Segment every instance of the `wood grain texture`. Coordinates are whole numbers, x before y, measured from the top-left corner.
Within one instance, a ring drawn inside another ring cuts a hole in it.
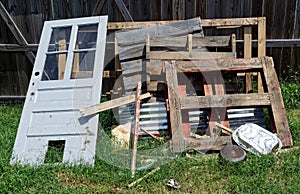
[[[232,58],[230,59],[212,59],[204,60],[184,61],[176,61],[174,65],[177,67],[178,71],[182,71],[183,72],[187,71],[191,72],[212,71],[233,70],[237,70],[258,69],[262,69],[262,63],[264,59],[265,58],[258,58],[242,59],[238,59]]]
[[[170,112],[170,121],[172,137],[171,143],[172,151],[176,153],[183,151],[185,149],[183,133],[182,124],[182,119],[181,110],[178,91],[179,89],[178,87],[177,72],[176,68],[170,63],[167,62],[165,65],[166,67],[166,77],[168,88],[168,96]]]
[[[194,148],[198,150],[206,151],[211,150],[221,150],[224,146],[228,145],[232,145],[232,141],[230,136],[223,136],[219,137],[215,137],[198,139],[194,139],[190,138],[191,139],[185,139],[186,143],[186,146],[190,148]]]
[[[232,58],[234,57],[232,53],[230,52],[191,52],[193,53],[187,52],[176,52],[158,51],[153,51],[149,53],[148,59],[153,60],[189,60],[208,59],[217,59],[228,58]]]
[[[107,110],[111,109],[128,104],[136,101],[136,95],[133,94],[133,95],[126,96],[115,99],[108,101],[83,109],[80,110],[81,115],[83,116],[87,116],[91,115]],[[150,92],[145,94],[142,94],[140,97],[141,101],[143,99],[150,98],[151,96]]]
[[[133,19],[130,13],[126,7],[123,1],[124,0],[114,0],[119,10],[123,17],[126,22],[133,22]]]
[[[193,109],[202,108],[221,107],[228,107],[226,108],[235,107],[241,107],[262,106],[266,106],[270,105],[270,96],[267,94],[226,94],[228,95],[224,95],[202,96],[193,96],[180,98],[180,102],[182,110],[183,109]]]
[[[6,9],[2,3],[1,1],[0,3],[0,15],[5,23],[9,29],[10,31],[16,39],[19,44],[22,45],[28,45],[28,43],[15,23]],[[35,58],[35,54],[34,56],[33,52],[25,52],[26,57],[27,57],[32,64],[34,64]]]
[[[204,38],[202,34],[193,34],[192,41],[192,45],[200,47],[223,47],[230,46],[230,36],[205,36]],[[186,34],[185,36],[173,37],[164,37],[150,38],[150,43],[151,47],[182,47],[186,45],[187,45],[187,41],[188,39]]]
[[[254,17],[250,18],[241,18],[221,19],[202,19],[201,22],[201,26],[204,27],[211,27],[232,26],[240,26],[257,25],[258,23],[258,18]],[[112,22],[108,23],[108,30],[112,30],[131,29],[135,29],[149,27],[157,26],[161,25],[175,23],[179,21],[145,21],[143,22]]]
[[[291,133],[289,128],[287,119],[286,114],[286,112],[283,101],[281,91],[276,72],[274,68],[274,64],[272,58],[268,57],[267,57],[265,63],[263,67],[264,71],[264,75],[266,82],[269,95],[271,104],[271,110],[272,108],[274,122],[276,129],[277,135],[280,139],[282,142],[284,147],[288,147],[293,145]]]

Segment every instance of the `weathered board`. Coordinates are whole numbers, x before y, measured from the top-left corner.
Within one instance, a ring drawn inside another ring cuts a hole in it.
[[[145,54],[146,36],[148,35],[152,37],[162,37],[184,35],[198,31],[202,30],[200,17],[192,19],[168,24],[159,26],[155,26],[141,29],[132,30],[124,32],[120,32],[116,33],[118,45],[119,58],[121,62],[121,68],[125,70],[126,68],[125,74],[123,71],[124,80],[123,78],[125,92],[136,87],[138,81],[144,82],[147,75],[146,67]],[[134,61],[131,66],[128,66],[128,60]],[[139,68],[142,67],[142,71],[135,72],[136,68]],[[136,75],[139,74],[140,76]]]

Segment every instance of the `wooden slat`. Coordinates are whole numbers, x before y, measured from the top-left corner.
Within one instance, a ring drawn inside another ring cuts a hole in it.
[[[107,0],[97,0],[96,4],[92,13],[93,16],[100,15],[105,3]]]
[[[172,8],[173,18],[171,19],[176,20],[185,19],[185,0],[172,0]]]
[[[185,18],[187,19],[192,18],[197,16],[197,5],[196,7],[197,0],[187,0],[185,3]]]
[[[28,43],[15,23],[7,11],[1,1],[0,3],[0,14],[3,20],[13,35],[16,39],[18,43],[18,44],[23,45],[28,45]],[[35,54],[34,56],[33,52],[25,52],[26,57],[27,57],[32,64],[34,64],[35,58]]]
[[[153,51],[149,53],[149,58],[147,59],[154,60],[188,60],[207,59],[217,59],[228,58],[232,58],[234,57],[232,53],[230,52],[191,52],[193,53],[185,52],[175,52],[157,51]]]
[[[180,102],[182,110],[183,109],[193,109],[201,108],[222,107],[240,107],[261,106],[266,106],[270,105],[270,96],[267,94],[227,94],[229,95],[201,96],[192,96],[180,98]]]
[[[180,21],[179,21],[167,24],[169,25],[159,26],[153,26],[149,28],[145,28],[146,26],[144,28],[140,29],[132,30],[124,32],[120,32],[116,33],[116,36],[118,41],[118,45],[121,46],[130,45],[134,45],[138,43],[145,43],[146,37],[147,33],[148,34],[152,37],[174,36],[178,36],[188,34],[198,30],[202,30],[201,26],[200,25],[200,19],[199,17],[188,20]],[[134,23],[136,22],[131,22]]]
[[[252,18],[241,18],[221,19],[205,19],[201,20],[201,23],[202,27],[209,27],[228,26],[240,26],[257,25],[258,23],[258,18],[254,17]],[[146,27],[155,26],[173,23],[177,21],[150,21],[148,22],[109,22],[108,25],[108,30],[113,30],[130,29],[144,28]]]
[[[268,57],[267,56],[265,65],[263,66],[264,72],[263,70],[270,99],[273,116],[276,128],[277,136],[279,137],[283,144],[283,146],[288,147],[293,145],[291,133],[289,128],[287,119],[286,115],[286,111],[284,105],[281,91],[276,72],[274,68],[274,66],[272,58]]]
[[[186,143],[186,146],[190,148],[194,148],[198,150],[208,151],[209,150],[216,150],[214,151],[221,150],[224,146],[228,145],[232,145],[232,143],[231,136],[220,136],[222,137],[213,138],[215,137],[208,138],[196,139],[188,138],[190,139],[185,139]]]
[[[80,110],[81,115],[83,116],[87,116],[91,115],[107,110],[111,109],[128,104],[136,101],[136,95],[134,94],[128,96],[122,97],[108,101],[83,109]],[[140,97],[140,99],[145,99],[151,97],[151,94],[149,93],[145,93],[147,94],[142,94]]]
[[[250,26],[246,26],[248,27],[244,27],[244,58],[251,58],[252,56],[252,27]],[[246,73],[246,93],[253,91],[253,79],[252,74],[248,73]]]
[[[258,19],[258,57],[261,57],[266,56],[266,19],[265,17],[261,17],[259,18]],[[264,91],[261,75],[262,74],[258,73],[258,93],[263,93]]]
[[[235,59],[237,57],[236,44],[236,35],[234,34],[232,34],[231,39],[232,52]]]
[[[134,126],[132,129],[132,133],[131,133],[133,138],[131,140],[132,155],[131,160],[131,173],[132,177],[134,177],[136,169],[137,148],[138,143],[138,139],[139,123],[140,116],[141,94],[141,82],[138,82],[138,86],[136,90],[136,95],[135,112],[135,119]]]
[[[39,45],[37,44],[20,45],[18,44],[0,44],[0,51],[3,52],[28,52],[37,51]]]
[[[115,2],[119,10],[123,17],[126,22],[133,22],[132,16],[130,14],[123,1],[124,0],[115,0]]]
[[[212,71],[233,70],[237,70],[258,69],[262,69],[262,62],[263,58],[252,58],[250,59],[219,59],[213,60],[215,59],[209,60],[205,60],[185,61],[176,61],[175,65],[179,72],[180,71],[184,72],[188,71],[191,72]]]
[[[230,36],[207,36],[203,37],[202,35],[197,34],[193,34],[193,40],[192,44],[195,46],[202,47],[223,47],[230,46]],[[187,37],[186,35],[184,36],[177,37],[173,37],[167,36],[169,37],[164,37],[150,38],[151,47],[181,47],[187,44]]]
[[[170,119],[172,138],[172,143],[171,141],[172,147],[172,151],[176,153],[183,151],[185,149],[183,133],[182,124],[182,117],[181,113],[179,97],[178,92],[179,88],[178,87],[177,72],[175,67],[171,64],[167,62],[166,61],[165,67],[166,65],[166,77],[168,88],[168,94],[170,113]]]

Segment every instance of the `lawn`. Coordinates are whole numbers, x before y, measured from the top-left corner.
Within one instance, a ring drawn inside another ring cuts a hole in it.
[[[127,185],[150,172],[152,169],[139,171],[133,179],[129,170],[113,166],[97,158],[94,167],[84,166],[69,167],[62,165],[47,165],[40,167],[30,168],[32,167],[11,166],[9,163],[22,109],[22,105],[0,105],[0,189],[0,193],[120,193],[220,193],[300,193],[300,150],[296,147],[300,145],[300,85],[295,85],[285,84],[281,86],[287,109],[287,115],[295,146],[294,148],[277,156],[271,154],[259,157],[248,153],[246,160],[238,163],[231,163],[218,157],[205,157],[195,154],[183,155],[172,160],[162,165],[159,170],[144,179],[133,187],[128,188]],[[181,185],[180,189],[170,189],[165,185],[171,178],[175,178]]]

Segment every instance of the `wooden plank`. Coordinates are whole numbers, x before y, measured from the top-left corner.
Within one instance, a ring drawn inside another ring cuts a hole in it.
[[[162,26],[155,26],[153,27],[134,30],[123,32],[116,33],[116,37],[117,37],[120,55],[120,59],[121,61],[127,58],[142,56],[144,47],[145,47],[146,37],[147,33],[150,37],[171,36],[182,35],[186,34],[191,33],[196,30],[201,30],[200,22],[200,18],[196,18],[188,20],[174,23]]]
[[[193,38],[192,34],[189,34],[188,36],[188,40],[187,49],[189,53],[189,56],[192,56],[193,48],[193,40],[192,36]]]
[[[123,1],[124,0],[114,0],[119,10],[123,17],[126,22],[133,22],[132,16],[130,14]]]
[[[157,51],[153,51],[149,53],[149,58],[147,59],[154,60],[188,60],[207,59],[217,59],[228,58],[232,58],[234,57],[232,53],[230,52],[191,52],[193,53],[185,52],[175,52]]]
[[[171,64],[168,62],[166,62],[166,77],[168,89],[168,96],[170,112],[170,119],[172,138],[171,144],[172,146],[172,151],[176,153],[183,151],[185,149],[183,133],[182,124],[182,118],[179,99],[178,91],[179,89],[178,87],[177,72],[176,68]]]
[[[187,19],[192,18],[197,16],[197,9],[196,2],[198,1],[194,0],[189,0],[185,1],[185,19]],[[202,16],[204,15],[199,15]]]
[[[161,11],[160,9],[161,15],[161,20],[171,20],[172,18],[172,0],[161,0]]]
[[[132,177],[134,177],[136,169],[136,163],[138,139],[139,123],[140,116],[141,94],[141,86],[142,86],[141,82],[138,82],[138,86],[136,90],[136,95],[135,112],[135,119],[134,126],[132,130],[132,137],[133,135],[131,147],[132,147],[131,168],[131,173]]]
[[[181,98],[180,99],[181,108],[184,109],[192,109],[202,108],[223,107],[240,107],[261,106],[266,106],[270,105],[270,97],[268,94],[264,93],[265,94],[235,94],[207,96],[192,96]]]
[[[232,34],[231,39],[232,52],[235,59],[237,57],[236,44],[236,35],[234,34]]]
[[[184,61],[176,61],[175,65],[178,70],[178,71],[187,72],[192,72],[211,71],[234,70],[239,70],[258,69],[262,69],[262,65],[264,58],[260,58],[242,59],[237,59],[234,58],[230,59],[212,59],[204,60]]]
[[[268,57],[266,57],[266,62],[263,67],[264,71],[263,70],[270,99],[272,112],[273,114],[273,118],[275,123],[277,135],[280,139],[282,142],[284,147],[288,147],[293,145],[291,133],[289,128],[287,119],[286,115],[286,111],[284,105],[281,91],[276,72],[274,68],[274,64],[272,58]]]
[[[122,46],[127,45],[133,45],[137,43],[141,43],[141,42],[145,43],[147,33],[151,37],[173,36],[183,35],[186,34],[191,33],[195,31],[202,30],[201,26],[200,25],[200,18],[198,17],[199,18],[195,18],[188,20],[180,21],[167,24],[168,23],[162,23],[166,25],[160,26],[154,26],[147,28],[146,27],[148,26],[142,26],[145,28],[141,29],[132,30],[124,32],[120,32],[116,33],[116,38],[117,36],[119,46],[122,45]],[[127,25],[125,24],[131,24],[127,22],[128,23],[123,23],[126,27]],[[131,22],[134,23],[136,22]]]
[[[245,27],[244,28],[244,58],[251,58],[252,56],[252,28],[251,26],[247,26]]]
[[[251,58],[252,56],[252,27],[250,26],[246,26],[248,27],[244,27],[244,58]],[[245,92],[248,93],[253,91],[253,79],[252,74],[248,73],[246,73],[246,83]]]
[[[221,19],[202,19],[201,22],[202,27],[211,27],[230,26],[246,26],[257,25],[258,23],[258,18],[254,17],[252,18],[241,18]],[[149,27],[163,25],[177,22],[179,21],[147,21],[143,22],[109,22],[107,28],[108,26],[108,30],[114,30],[131,29],[135,29]]]
[[[231,136],[221,136],[219,137],[213,138],[215,137],[207,138],[198,139],[190,138],[185,138],[186,146],[190,148],[194,148],[198,150],[208,151],[209,150],[216,150],[214,151],[221,150],[224,146],[228,145],[232,145],[232,143]]]
[[[223,47],[230,46],[230,36],[207,36],[203,37],[202,35],[197,34],[193,34],[192,44],[195,46],[202,47]],[[162,37],[150,38],[151,47],[181,47],[186,45],[187,43],[187,35],[183,36],[175,37],[166,36],[168,37]]]
[[[128,96],[122,97],[108,101],[86,108],[82,109],[80,109],[80,112],[82,116],[87,116],[91,115],[107,110],[111,109],[128,104],[136,101],[136,95],[134,94]],[[141,101],[143,99],[150,98],[151,96],[150,92],[145,94],[142,94],[140,97]]]
[[[172,11],[173,15],[172,19],[175,20],[180,20],[185,19],[185,0],[172,0]]]
[[[266,19],[265,17],[262,17],[258,18],[258,57],[266,56]]]
[[[93,16],[100,15],[106,1],[107,3],[107,0],[106,0],[97,0],[96,4],[92,13]]]
[[[266,47],[269,48],[273,48],[290,47],[300,47],[300,40],[298,39],[266,39]],[[252,40],[252,46],[253,48],[257,48],[258,46],[258,41],[256,40]],[[239,45],[245,42],[243,41],[245,40],[237,40],[237,42]]]
[[[115,57],[114,55],[115,63],[115,70],[121,69],[119,56],[119,52],[118,47],[117,40],[115,37],[114,45],[114,49]]]
[[[150,0],[150,15],[151,21],[157,21],[161,20],[161,0]]]
[[[266,19],[265,17],[261,17],[259,18],[258,19],[258,57],[261,57],[266,56]],[[258,93],[263,93],[264,91],[263,85],[262,78],[259,72],[258,74]]]
[[[38,48],[39,45],[37,44],[20,45],[18,45],[20,44],[0,44],[0,51],[3,52],[32,52],[32,51],[36,52]]]
[[[13,35],[16,39],[18,43],[18,44],[23,45],[28,45],[28,43],[15,23],[11,17],[2,3],[1,1],[0,3],[0,14],[3,20]],[[26,57],[27,57],[32,64],[34,64],[35,58],[35,54],[34,56],[33,52],[25,52]]]

